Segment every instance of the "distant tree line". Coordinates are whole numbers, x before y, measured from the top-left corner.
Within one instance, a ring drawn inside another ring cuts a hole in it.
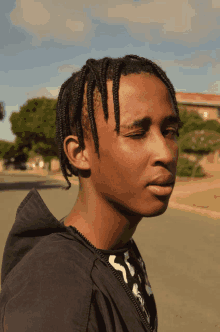
[[[0,141],[0,158],[8,160],[13,158],[15,162],[26,162],[33,153],[41,155],[44,159],[45,162],[50,162],[52,158],[57,157],[58,153],[57,147],[55,143],[55,135],[56,107],[57,99],[51,99],[44,97],[40,98],[35,98],[27,100],[25,104],[21,106],[19,112],[13,112],[10,117],[11,127],[12,132],[16,137],[14,143]]]
[[[56,123],[56,109],[57,99],[43,98],[35,98],[27,100],[25,104],[21,106],[19,112],[13,112],[10,117],[11,129],[16,138],[14,143],[4,141],[0,141],[0,158],[8,160],[13,157],[17,161],[26,162],[33,153],[42,155],[45,162],[50,162],[51,159],[58,156],[58,150],[55,141]],[[198,112],[194,111],[187,111],[183,104],[178,104],[181,122],[182,121],[183,125],[179,132],[180,136],[178,137],[179,151],[179,156],[184,153],[190,153],[200,158],[220,148],[219,140],[220,136],[220,125],[218,121],[214,120],[204,120]],[[0,111],[4,108],[4,104],[0,102]]]

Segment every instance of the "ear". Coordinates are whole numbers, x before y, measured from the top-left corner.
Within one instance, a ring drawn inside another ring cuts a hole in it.
[[[79,147],[79,143],[78,138],[77,136],[70,135],[72,136],[67,136],[64,140],[63,146],[64,148],[65,153],[70,163],[78,169],[81,170],[89,170],[90,168],[88,151],[86,147],[85,150],[83,150]]]

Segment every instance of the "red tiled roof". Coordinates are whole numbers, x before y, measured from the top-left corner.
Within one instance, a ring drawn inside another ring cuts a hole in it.
[[[190,104],[201,105],[220,106],[220,95],[214,94],[208,94],[196,93],[192,93],[176,92],[176,98],[178,103]]]

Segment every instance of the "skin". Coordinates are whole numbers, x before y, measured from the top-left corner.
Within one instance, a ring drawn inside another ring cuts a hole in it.
[[[80,186],[78,195],[75,205],[66,219],[65,226],[73,225],[98,249],[119,249],[125,245],[133,235],[137,226],[143,217],[152,217],[161,215],[166,211],[170,196],[156,196],[151,193],[147,186],[155,177],[173,175],[175,179],[178,156],[177,138],[170,130],[177,130],[178,124],[163,124],[163,117],[176,114],[168,89],[161,80],[153,75],[140,74],[121,75],[119,89],[120,117],[120,126],[127,125],[144,116],[151,116],[152,124],[145,129],[135,129],[121,128],[119,137],[114,129],[116,125],[114,115],[114,108],[112,92],[112,81],[107,82],[109,118],[107,124],[104,119],[104,114],[102,109],[97,110],[96,122],[99,140],[100,160],[96,154],[93,139],[85,141],[86,150],[80,151],[77,136],[67,136],[64,142],[64,150],[70,162],[79,169],[92,172],[89,178],[80,177]],[[128,136],[144,133],[142,138],[134,139]]]

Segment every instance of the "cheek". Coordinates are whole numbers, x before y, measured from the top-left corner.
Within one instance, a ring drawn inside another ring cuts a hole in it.
[[[132,188],[135,188],[142,173],[146,167],[146,163],[141,162],[140,158],[140,154],[134,152],[123,145],[123,148],[117,144],[112,144],[105,149],[100,148],[100,157],[101,157],[99,165],[99,176],[97,176],[97,180],[103,182],[110,187],[115,189],[120,192],[126,192]]]
[[[175,162],[177,163],[179,154],[179,149],[178,144],[176,139],[174,143],[170,145],[170,149],[171,151]]]

